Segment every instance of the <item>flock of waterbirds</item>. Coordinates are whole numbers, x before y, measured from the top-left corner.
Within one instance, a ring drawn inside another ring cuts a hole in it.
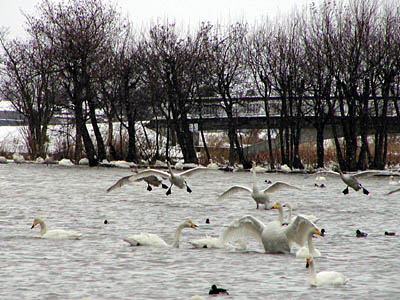
[[[234,220],[221,233],[218,237],[207,236],[202,239],[189,241],[194,248],[213,248],[246,249],[245,238],[252,237],[262,243],[266,253],[272,253],[287,254],[293,251],[294,246],[297,246],[296,257],[306,259],[306,266],[310,270],[308,282],[311,286],[330,285],[343,285],[349,280],[342,273],[331,271],[316,272],[316,258],[321,256],[320,251],[313,246],[313,239],[314,235],[325,236],[325,229],[321,229],[315,224],[320,220],[315,215],[298,215],[293,217],[291,204],[271,201],[271,194],[277,191],[286,189],[297,190],[301,188],[282,181],[273,182],[265,180],[268,185],[265,189],[259,189],[256,183],[257,169],[256,163],[254,161],[251,169],[253,186],[233,185],[218,196],[217,200],[223,200],[236,193],[243,192],[249,194],[256,204],[258,210],[260,203],[267,210],[278,210],[278,216],[276,220],[265,223],[251,215],[247,215]],[[221,172],[219,167],[213,161],[206,167],[198,166],[182,171],[183,166],[177,164],[173,168],[181,172],[173,171],[171,164],[167,162],[167,171],[147,167],[141,171],[135,169],[133,174],[120,178],[106,190],[107,193],[122,187],[127,184],[135,182],[144,181],[147,185],[147,190],[151,191],[153,187],[161,187],[167,190],[166,195],[171,195],[174,186],[180,189],[186,188],[187,193],[192,193],[186,178],[200,173],[215,172]],[[195,229],[199,226],[190,220],[184,220],[175,231],[172,244],[168,244],[156,234],[146,233],[135,234],[126,236],[122,239],[132,246],[179,247],[181,231],[185,228]],[[330,175],[340,177],[345,186],[343,194],[348,194],[350,188],[368,195],[369,191],[358,181],[359,178],[381,174],[383,171],[367,171],[351,174],[345,174],[339,170],[335,172],[331,170],[321,170],[312,175],[320,178]],[[38,237],[52,239],[80,239],[83,235],[78,232],[60,229],[47,230],[45,222],[39,218],[35,218],[31,228],[41,227]],[[209,292],[210,294],[227,293],[226,289],[221,289],[213,285]],[[368,237],[367,233],[362,232],[358,229],[355,237]],[[288,218],[284,221],[283,214],[283,208],[288,208]],[[390,191],[386,195],[392,194],[400,191],[400,187]],[[394,236],[395,232],[385,232],[385,235]],[[395,183],[391,175],[391,184],[400,184],[400,181]],[[169,186],[163,181],[169,180]],[[196,296],[192,299],[201,299]],[[105,219],[104,224],[109,223]]]

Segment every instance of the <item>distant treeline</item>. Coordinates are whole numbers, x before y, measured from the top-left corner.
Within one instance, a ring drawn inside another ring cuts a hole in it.
[[[69,0],[58,3],[48,0],[41,0],[34,15],[26,15],[26,39],[9,39],[4,29],[0,33],[0,42],[2,47],[0,88],[1,98],[11,100],[16,110],[24,115],[28,125],[27,144],[32,159],[46,155],[47,131],[51,119],[59,112],[70,112],[74,125],[74,158],[77,162],[81,156],[86,155],[92,167],[107,157],[106,148],[115,149],[116,138],[113,133],[112,122],[119,122],[128,134],[128,149],[123,155],[125,160],[136,161],[144,155],[138,148],[135,127],[137,121],[154,115],[163,116],[174,131],[186,162],[198,162],[189,123],[189,115],[193,110],[202,111],[202,97],[221,97],[220,105],[229,120],[228,136],[230,145],[229,162],[241,162],[247,168],[252,166],[243,152],[241,135],[236,126],[234,110],[239,104],[236,98],[246,96],[257,96],[263,99],[267,121],[269,116],[270,96],[279,96],[281,100],[278,110],[282,118],[288,118],[279,129],[281,143],[279,157],[274,157],[271,146],[269,155],[272,168],[277,162],[297,168],[302,168],[299,146],[302,116],[311,113],[316,116],[318,167],[324,167],[324,127],[333,116],[341,116],[344,122],[333,127],[334,133],[340,129],[344,132],[343,142],[335,135],[337,161],[343,171],[370,168],[385,168],[387,152],[387,115],[395,113],[399,118],[400,42],[400,5],[398,1],[361,0],[337,1],[321,1],[320,5],[313,4],[284,18],[262,21],[253,26],[242,22],[227,25],[203,23],[195,30],[183,32],[176,24],[157,24],[146,30],[135,28],[114,6],[99,0]],[[98,124],[99,111],[107,119],[109,129],[105,141]],[[366,127],[371,117],[378,120],[373,140],[368,138]],[[354,130],[356,120],[361,123],[360,132]],[[87,123],[93,128],[94,138],[89,134]],[[155,156],[144,159],[156,159],[161,155],[157,149]],[[269,143],[272,134],[268,128]],[[171,140],[167,134],[167,145]]]

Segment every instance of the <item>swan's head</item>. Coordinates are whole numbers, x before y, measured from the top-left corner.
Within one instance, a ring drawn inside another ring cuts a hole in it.
[[[311,258],[307,258],[306,261],[306,268],[309,268],[310,265],[312,260]]]
[[[291,204],[287,203],[286,202],[283,206],[282,204],[282,207],[288,207],[286,208],[290,209],[292,208]]]
[[[192,228],[196,229],[196,227],[199,227],[191,221],[189,220],[185,220],[183,224],[185,228]]]
[[[39,224],[43,222],[42,221],[40,218],[35,218],[31,227],[31,229],[32,229]]]
[[[272,209],[281,209],[282,208],[282,204],[279,202],[277,202],[273,204]]]

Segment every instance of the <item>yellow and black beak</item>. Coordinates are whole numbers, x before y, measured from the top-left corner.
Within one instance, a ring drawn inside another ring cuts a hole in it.
[[[32,230],[38,223],[37,223],[35,219],[31,227]]]
[[[309,268],[310,262],[310,258],[307,258],[306,261],[306,268]]]
[[[325,229],[320,229],[322,230],[317,229],[315,233],[318,235],[322,236],[323,238],[325,235]]]
[[[196,229],[196,227],[199,227],[197,225],[192,222],[189,222],[189,223],[191,227],[192,228]]]

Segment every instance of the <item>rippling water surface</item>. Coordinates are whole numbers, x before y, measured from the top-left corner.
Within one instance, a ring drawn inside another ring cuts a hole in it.
[[[318,270],[334,270],[344,273],[350,280],[345,286],[311,288],[306,283],[308,272],[303,259],[296,259],[295,255],[265,255],[262,245],[250,240],[247,251],[220,249],[193,249],[188,242],[209,235],[218,236],[222,229],[238,217],[250,214],[266,222],[277,219],[277,211],[256,210],[254,201],[246,194],[237,194],[223,201],[216,201],[217,196],[233,184],[251,186],[251,174],[247,172],[198,174],[187,179],[194,193],[173,188],[172,195],[166,197],[164,189],[156,188],[148,193],[145,183],[133,183],[106,194],[105,189],[121,177],[131,173],[127,169],[50,166],[27,164],[0,164],[0,227],[1,252],[0,269],[0,298],[5,299],[159,299],[187,299],[196,294],[212,300],[208,293],[212,284],[227,288],[230,294],[223,299],[371,299],[376,298],[393,299],[400,296],[398,263],[399,235],[389,237],[384,235],[384,231],[397,231],[399,226],[400,193],[387,196],[383,194],[394,188],[387,177],[366,178],[361,181],[372,193],[368,196],[352,191],[345,197],[341,192],[345,187],[337,178],[327,178],[325,189],[314,187],[315,178],[299,174],[257,173],[258,187],[266,186],[265,180],[282,180],[301,187],[302,191],[279,191],[271,195],[274,201],[291,202],[295,214],[314,214],[320,218],[318,226],[327,230],[327,236],[314,239],[314,243],[323,255],[316,260]],[[132,247],[121,239],[126,235],[143,232],[157,233],[170,244],[176,228],[187,217],[200,226],[197,230],[183,229],[181,237],[181,248],[168,248]],[[83,232],[82,240],[48,240],[36,238],[39,228],[30,230],[34,217],[40,217],[46,221],[48,229],[60,228]],[[367,238],[355,238],[355,232],[358,228],[369,234]],[[208,217],[211,224],[204,223]]]

